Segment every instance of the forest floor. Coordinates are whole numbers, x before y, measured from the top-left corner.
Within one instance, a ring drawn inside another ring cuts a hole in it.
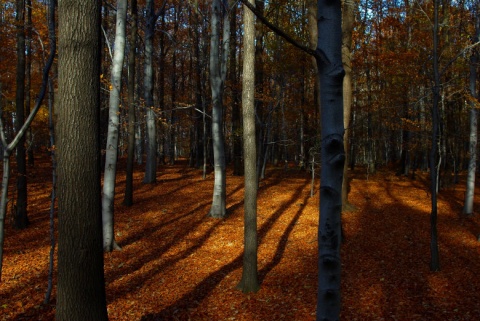
[[[135,205],[129,208],[122,205],[125,173],[119,172],[115,207],[116,223],[116,238],[123,250],[105,254],[105,275],[109,317],[111,321],[124,320],[315,320],[317,272],[318,179],[315,186],[315,195],[310,198],[310,175],[297,169],[269,168],[266,177],[260,184],[258,201],[259,259],[260,290],[253,294],[244,294],[235,289],[242,272],[243,216],[243,177],[234,177],[229,169],[227,178],[228,218],[221,220],[207,217],[213,186],[213,173],[203,181],[201,171],[187,167],[185,161],[173,166],[162,166],[158,173],[158,183],[151,185],[142,184],[142,170],[138,167],[135,176]],[[438,223],[441,272],[430,272],[430,199],[426,174],[417,175],[416,180],[385,171],[372,176],[360,169],[350,173],[352,178],[350,200],[357,210],[343,214],[345,242],[342,246],[342,320],[480,320],[480,243],[476,241],[480,230],[480,216],[465,217],[461,215],[464,191],[463,182],[440,192],[438,204],[439,218]],[[12,228],[10,211],[7,216],[3,274],[0,286],[0,320],[53,320],[55,308],[55,287],[50,304],[42,304],[46,290],[49,250],[49,215],[51,182],[49,162],[40,160],[29,171],[29,212],[31,224],[28,229],[19,231]],[[480,209],[480,202],[475,202],[475,208]]]

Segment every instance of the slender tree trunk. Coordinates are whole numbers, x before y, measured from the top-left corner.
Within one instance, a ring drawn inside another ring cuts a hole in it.
[[[438,107],[440,99],[440,79],[438,63],[439,56],[438,55],[438,20],[439,0],[434,0],[434,15],[433,38],[433,64],[434,80],[433,95],[432,118],[432,143],[430,155],[430,166],[431,188],[431,203],[432,207],[431,212],[431,239],[430,248],[431,252],[430,269],[432,271],[439,271],[440,269],[438,246],[437,219],[437,199],[438,177],[438,144],[440,143],[439,138],[439,107]]]
[[[30,112],[31,106],[31,77],[32,55],[32,4],[31,0],[26,0],[26,8],[27,18],[25,27],[26,33],[26,47],[25,51],[26,57],[25,87],[25,113],[27,116]],[[28,146],[27,151],[27,158],[29,167],[34,165],[33,140],[32,132],[30,127],[26,134],[26,141]]]
[[[48,77],[48,97],[49,125],[50,146],[51,150],[52,170],[52,187],[49,218],[49,229],[50,243],[49,260],[48,277],[47,288],[44,300],[44,304],[49,304],[51,295],[53,288],[55,266],[54,265],[56,241],[55,228],[55,214],[56,202],[57,180],[57,162],[55,150],[55,129],[53,113],[54,113],[54,87],[52,78]],[[55,24],[55,14],[56,0],[49,0],[48,7],[47,18],[49,29],[49,38],[52,61],[55,55],[56,47]]]
[[[115,241],[114,228],[114,209],[115,187],[119,133],[120,96],[122,87],[121,79],[124,60],[125,42],[127,0],[117,0],[116,21],[115,48],[113,59],[111,74],[111,84],[109,104],[109,115],[104,175],[103,187],[102,210],[103,236],[103,247],[105,252],[110,252],[114,249],[120,249]]]
[[[228,5],[227,1],[213,0],[212,3],[210,67],[210,73],[212,96],[212,133],[214,157],[214,185],[212,205],[208,216],[218,218],[222,218],[226,216],[226,174],[225,153],[223,129],[223,95],[226,72],[226,68],[230,33],[229,28],[228,15],[226,12]],[[221,22],[221,18],[224,18],[223,31],[223,44],[220,40]]]
[[[354,14],[355,6],[355,2],[352,0],[342,0],[343,7],[342,14],[342,61],[345,72],[345,76],[343,80],[343,100],[344,116],[343,120],[345,129],[344,138],[345,161],[343,173],[342,192],[342,209],[343,211],[352,209],[353,207],[348,200],[349,187],[348,168],[349,146],[350,124],[352,100],[352,65],[351,61],[352,55],[352,36],[355,18]]]
[[[245,183],[244,200],[244,243],[243,266],[242,278],[237,288],[245,293],[258,291],[260,287],[258,279],[257,260],[257,188],[258,188],[256,167],[255,110],[254,102],[255,84],[255,23],[254,14],[244,6],[244,42],[242,93],[243,127],[243,143]],[[254,0],[249,0],[252,5],[254,5]]]
[[[147,22],[145,29],[145,48],[144,81],[144,95],[146,107],[146,154],[147,152],[144,183],[152,183],[156,182],[157,158],[157,145],[156,120],[154,111],[153,92],[153,39],[155,28],[155,22],[157,18],[154,12],[154,0],[147,0],[146,5],[147,10],[146,17]]]
[[[25,96],[25,69],[26,65],[25,60],[25,31],[24,27],[25,21],[25,0],[16,0],[16,6],[17,40],[17,61],[16,84],[16,119],[15,123],[16,127],[16,133],[18,134],[25,120],[25,108],[24,104]],[[22,137],[17,147],[16,159],[17,165],[17,201],[14,222],[16,229],[25,229],[29,224],[27,212],[27,179],[26,160],[25,137]]]
[[[242,138],[241,131],[240,102],[237,73],[237,61],[236,57],[237,47],[236,32],[237,34],[236,15],[236,6],[231,8],[230,25],[230,63],[229,70],[231,91],[232,109],[232,133],[233,139],[232,148],[232,152],[234,168],[233,174],[239,176],[243,175],[244,171],[242,167]]]
[[[344,73],[341,54],[342,36],[341,20],[342,14],[340,0],[318,0],[318,23],[317,62],[320,74],[322,134],[322,156],[320,198],[320,222],[318,234],[319,252],[319,258],[318,262],[319,276],[317,306],[317,320],[339,320],[341,299],[340,286],[341,265],[340,260],[342,192],[343,169],[345,158],[343,141],[344,133],[343,110],[343,97],[342,93]]]
[[[135,146],[135,126],[136,118],[135,111],[136,107],[135,102],[136,56],[136,52],[138,23],[138,15],[137,0],[131,0],[131,26],[129,42],[130,49],[128,59],[128,117],[128,132],[127,155],[126,182],[125,193],[123,203],[124,205],[129,206],[133,205],[133,178]]]
[[[473,214],[473,205],[475,189],[476,164],[477,160],[477,140],[478,114],[475,105],[475,101],[470,102],[471,107],[470,112],[470,139],[469,146],[470,154],[467,177],[465,199],[463,211],[464,214],[469,215]],[[477,69],[479,61],[478,54],[478,49],[472,51],[470,58],[470,94],[472,98],[478,101],[478,97],[476,89],[477,73]],[[480,37],[480,11],[480,4],[477,4],[476,21],[476,26],[475,35],[473,39],[474,43],[478,42]]]
[[[109,320],[107,315],[103,264],[101,202],[100,170],[101,166],[99,138],[100,74],[100,2],[95,0],[85,1],[59,0],[59,55],[58,98],[56,107],[57,117],[58,179],[58,276],[56,320],[60,321]]]

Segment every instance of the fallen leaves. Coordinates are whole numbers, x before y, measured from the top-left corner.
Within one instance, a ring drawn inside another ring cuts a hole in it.
[[[315,320],[317,273],[316,237],[318,220],[318,194],[310,198],[309,174],[299,171],[270,168],[259,192],[258,202],[259,256],[259,273],[262,286],[258,293],[246,295],[234,289],[241,277],[243,238],[243,178],[229,175],[227,179],[228,217],[223,220],[207,218],[214,179],[202,180],[200,171],[180,165],[161,167],[158,184],[144,185],[140,168],[135,175],[134,207],[122,206],[125,173],[119,172],[116,199],[116,237],[123,250],[105,254],[105,272],[109,317],[111,321],[135,320]],[[429,200],[426,181],[400,178],[384,173],[366,178],[363,171],[353,172],[350,200],[359,210],[343,214],[346,241],[342,246],[342,320],[476,320],[480,318],[479,245],[475,238],[480,231],[480,219],[460,217],[463,187],[441,192],[439,203],[439,223],[441,272],[429,272]],[[32,172],[29,214],[33,225],[26,230],[20,232],[7,227],[3,278],[0,288],[0,320],[53,320],[56,304],[41,305],[46,288],[49,244],[48,238],[49,164],[38,161]]]

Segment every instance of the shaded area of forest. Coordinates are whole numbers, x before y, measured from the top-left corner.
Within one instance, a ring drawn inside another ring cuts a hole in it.
[[[156,185],[141,184],[143,176],[139,168],[135,177],[135,206],[128,208],[121,205],[126,173],[119,173],[116,203],[116,237],[123,250],[105,254],[105,271],[109,318],[115,320],[315,320],[317,269],[318,181],[315,195],[310,197],[310,175],[297,169],[269,168],[265,179],[260,184],[258,204],[259,236],[259,271],[262,287],[258,293],[245,295],[234,289],[241,277],[243,230],[243,178],[233,176],[230,169],[227,176],[228,219],[218,220],[207,217],[213,183],[212,174],[202,181],[200,170],[190,169],[183,161],[174,166],[161,167]],[[479,245],[475,238],[480,231],[480,219],[461,217],[464,189],[463,183],[441,191],[439,202],[439,224],[441,271],[436,273],[429,272],[429,229],[430,199],[426,174],[420,174],[415,181],[386,171],[367,176],[365,170],[359,169],[352,173],[350,200],[359,210],[343,214],[346,241],[342,247],[343,272],[342,279],[343,305],[342,320],[476,320],[480,318],[478,272],[480,268]],[[0,320],[50,320],[54,318],[55,301],[46,306],[41,304],[46,289],[49,245],[48,226],[50,183],[50,164],[40,161],[30,170],[29,211],[32,224],[27,230],[15,231],[7,221],[3,278],[0,288]]]

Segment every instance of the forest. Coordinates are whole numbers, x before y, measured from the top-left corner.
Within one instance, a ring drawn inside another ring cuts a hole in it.
[[[103,0],[0,0],[0,127],[2,174],[0,198],[0,320],[480,320],[478,271],[480,267],[480,220],[477,215],[477,123],[479,100],[480,0],[281,0],[273,1],[251,0]]]

